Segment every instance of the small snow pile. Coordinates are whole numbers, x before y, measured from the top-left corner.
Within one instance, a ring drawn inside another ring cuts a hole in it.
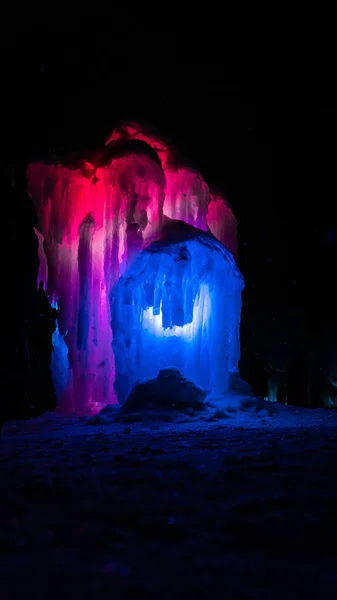
[[[121,416],[139,413],[155,413],[167,420],[171,414],[173,420],[177,413],[186,413],[192,416],[196,413],[199,413],[205,409],[205,400],[207,392],[187,379],[183,377],[179,370],[175,368],[168,368],[160,371],[156,378],[143,382],[137,383],[131,392],[121,410]]]
[[[109,425],[115,422],[117,416],[120,412],[120,405],[116,404],[108,404],[98,413],[94,415],[85,421],[85,425]]]
[[[222,419],[230,419],[233,425],[236,423],[242,425],[244,421],[247,425],[253,421],[257,422],[262,419],[272,417],[279,412],[280,405],[276,403],[271,403],[266,401],[261,397],[255,396],[251,391],[248,385],[240,380],[236,389],[231,390],[222,395],[216,396],[209,395],[206,400],[207,412],[206,421],[214,421]]]

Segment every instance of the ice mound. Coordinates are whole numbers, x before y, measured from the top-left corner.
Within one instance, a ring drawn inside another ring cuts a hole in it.
[[[232,425],[241,425],[243,420],[270,417],[277,411],[277,407],[251,394],[247,385],[245,389],[242,385],[219,396],[208,395],[207,391],[183,376],[177,368],[166,368],[161,370],[155,378],[137,382],[132,390],[123,406],[109,405],[103,408],[100,413],[90,418],[88,422],[89,425],[107,425],[115,423],[144,423],[156,421],[181,423],[206,421],[211,422],[225,420],[230,420]]]
[[[196,411],[200,411],[204,409],[205,405],[206,391],[201,388],[182,376],[179,370],[174,368],[162,369],[156,378],[148,381],[142,382],[136,384],[122,408],[120,413],[124,414],[140,410],[164,410],[185,411],[189,409]]]
[[[195,426],[200,426],[202,422],[210,422],[225,421],[227,426],[238,427],[255,425],[259,422],[262,424],[274,418],[286,408],[276,403],[270,403],[258,397],[252,396],[239,390],[231,390],[220,397],[208,396],[204,390],[182,376],[178,369],[163,369],[155,379],[137,383],[123,406],[109,405],[102,409],[100,413],[85,421],[87,425],[104,425],[141,423],[148,424],[155,422],[183,424],[194,422]]]
[[[87,423],[91,425],[108,425],[115,422],[168,421],[187,420],[198,417],[208,409],[205,401],[207,392],[183,376],[178,369],[174,368],[161,369],[156,378],[136,383],[123,406],[109,405],[103,408],[100,413],[90,418]]]

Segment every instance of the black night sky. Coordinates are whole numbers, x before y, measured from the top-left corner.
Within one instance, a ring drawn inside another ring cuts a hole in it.
[[[334,287],[329,276],[336,238],[336,223],[331,208],[333,193],[333,170],[336,154],[333,141],[336,133],[336,116],[327,61],[318,68],[298,55],[290,57],[283,52],[267,52],[264,43],[242,46],[238,42],[228,52],[221,40],[207,39],[200,45],[192,44],[191,39],[176,30],[145,33],[114,30],[97,25],[94,19],[92,27],[55,24],[7,33],[3,39],[3,79],[8,82],[5,95],[7,140],[4,146],[9,154],[24,158],[102,146],[114,125],[123,119],[132,119],[155,127],[201,170],[207,181],[216,185],[227,194],[239,221],[239,261],[246,281],[245,310],[268,312],[267,324],[290,311],[307,323],[322,305],[322,285],[326,290],[325,297],[330,300]],[[315,290],[311,290],[312,269],[316,274]]]

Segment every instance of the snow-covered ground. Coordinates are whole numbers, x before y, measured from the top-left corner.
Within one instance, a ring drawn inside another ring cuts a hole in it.
[[[199,415],[181,415],[178,420],[157,421],[155,415],[143,419],[127,416],[121,423],[111,417],[78,420],[48,413],[32,421],[6,423],[0,442],[1,479],[0,578],[1,600],[16,598],[189,598],[288,598],[335,598],[337,586],[336,554],[337,526],[337,412],[301,409],[263,403],[254,406],[245,402],[239,410],[209,409]]]

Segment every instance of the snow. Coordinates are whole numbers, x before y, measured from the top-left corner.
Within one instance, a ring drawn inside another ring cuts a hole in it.
[[[31,597],[38,599],[68,597],[89,598],[126,598],[142,594],[149,598],[194,597],[269,598],[334,597],[337,582],[335,564],[336,521],[334,517],[336,504],[337,412],[320,409],[299,409],[254,401],[249,408],[238,401],[239,391],[227,396],[232,415],[208,420],[205,414],[179,422],[144,421],[126,423],[115,420],[106,425],[96,425],[88,418],[79,419],[48,413],[32,421],[7,423],[0,441],[1,495],[0,562],[1,598]]]
[[[241,293],[244,285],[242,276],[230,252],[213,236],[179,221],[167,219],[163,228],[163,240],[152,244],[138,255],[130,267],[113,288],[111,298],[111,309],[116,376],[115,387],[119,402],[123,404],[137,381],[153,380],[163,368],[177,368],[182,375],[211,394],[221,395],[235,385],[238,374],[238,363],[240,355],[240,333]]]

